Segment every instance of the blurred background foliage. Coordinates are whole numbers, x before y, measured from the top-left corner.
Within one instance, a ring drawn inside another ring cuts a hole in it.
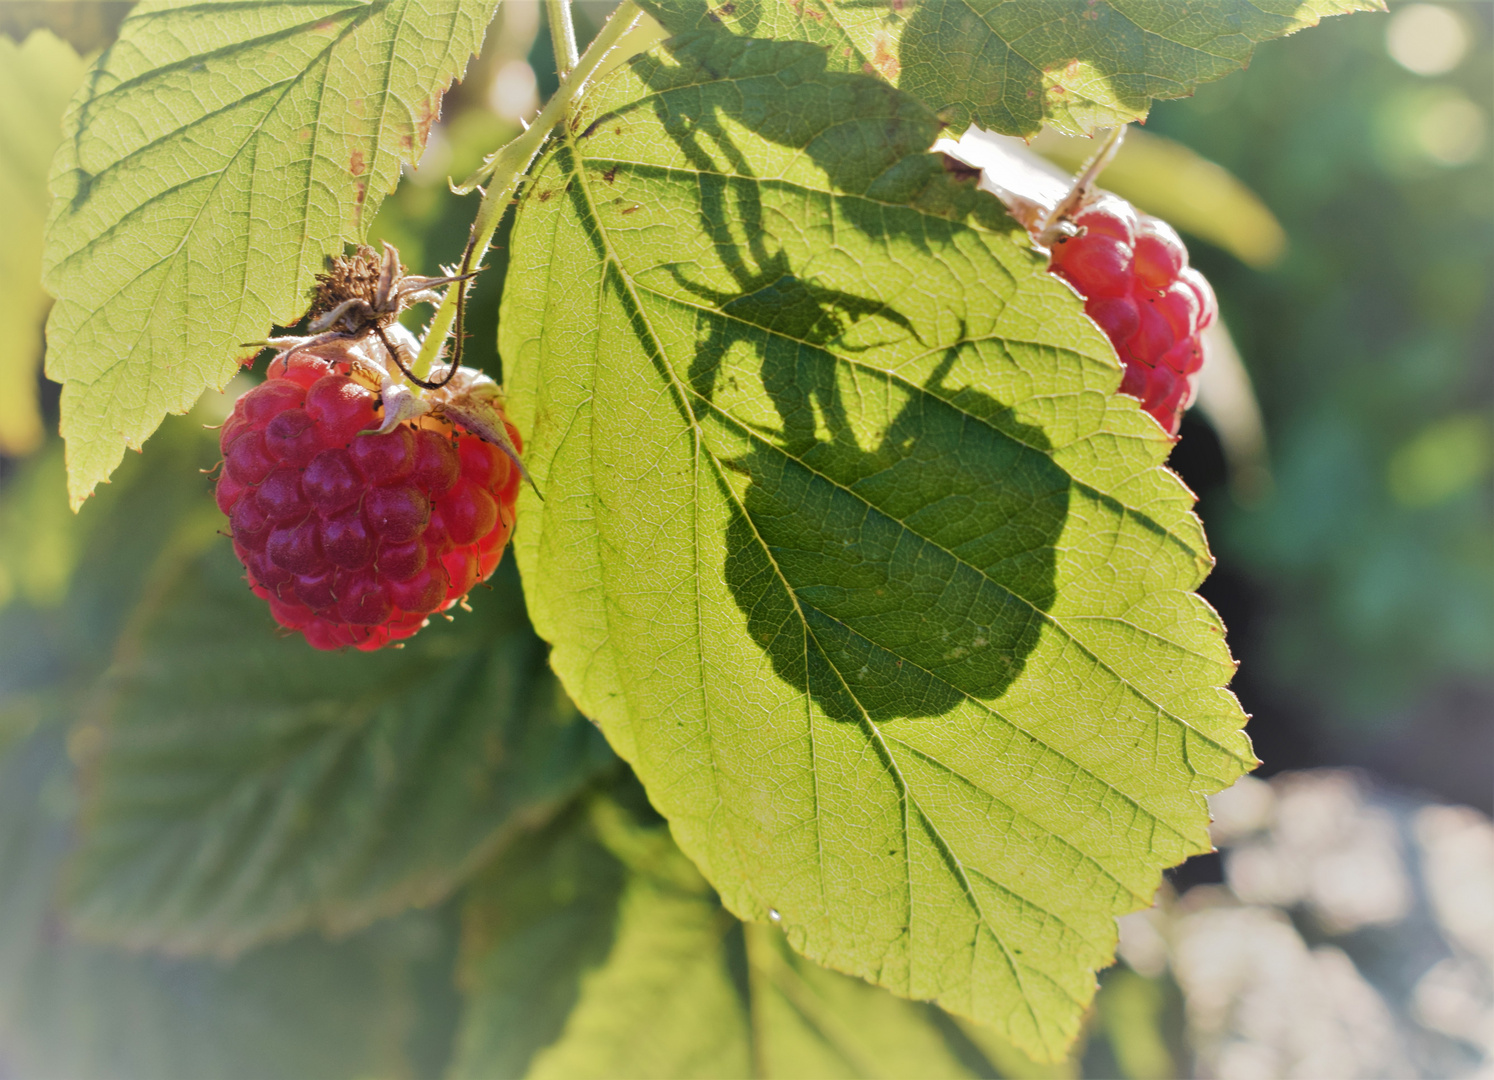
[[[586,972],[656,1010],[693,1009],[731,1063],[743,1021],[728,998],[670,998],[620,966],[629,950],[677,948],[699,960],[695,987],[734,987],[778,1025],[749,1051],[764,1074],[909,1074],[892,1051],[865,1053],[883,1028],[920,1047],[923,1075],[1166,1077],[1196,1075],[1461,1075],[1487,1059],[1494,989],[1459,895],[1454,869],[1494,865],[1487,819],[1426,817],[1442,801],[1492,810],[1489,762],[1494,759],[1494,550],[1489,477],[1494,464],[1493,4],[1393,5],[1390,16],[1342,18],[1259,51],[1250,69],[1156,108],[1107,175],[1106,184],[1186,232],[1194,261],[1212,280],[1265,418],[1263,473],[1242,485],[1221,417],[1189,416],[1172,462],[1196,492],[1220,564],[1203,591],[1224,615],[1241,669],[1236,681],[1271,788],[1249,788],[1222,812],[1229,857],[1198,858],[1173,873],[1161,908],[1132,920],[1073,1062],[1040,1067],[977,1031],[804,963],[728,917],[680,859],[614,761],[552,684],[508,570],[454,624],[431,631],[405,664],[375,673],[358,657],[304,657],[284,693],[256,696],[233,716],[207,716],[206,697],[162,698],[163,684],[262,686],[295,647],[273,638],[268,617],[238,596],[205,469],[230,396],[209,395],[192,416],[171,421],[75,518],[66,509],[54,387],[39,378],[45,299],[36,284],[46,169],[62,110],[90,52],[106,46],[129,3],[0,3],[0,313],[13,331],[0,346],[0,1077],[489,1076],[661,1069],[701,1048],[628,1045]],[[445,188],[513,134],[557,83],[539,3],[507,3],[480,57],[450,95],[423,162],[388,200],[373,229],[421,273],[458,258],[475,203]],[[201,955],[255,886],[224,870],[251,841],[264,864],[287,865],[329,840],[306,823],[373,815],[448,840],[453,819],[479,820],[419,867],[436,885],[411,890],[409,868],[384,864],[373,838],[331,878],[305,868],[268,923]],[[533,725],[566,733],[530,788],[501,805],[427,799],[390,761],[421,760],[453,738],[478,762],[534,753]],[[203,739],[211,785],[173,789],[150,722],[190,723],[194,707],[248,747],[241,772]],[[1329,1002],[1310,1038],[1342,1052],[1303,1066],[1287,1034],[1243,1030],[1253,999],[1304,984]],[[467,360],[500,374],[494,343],[506,244],[501,231],[472,299]],[[460,670],[494,717],[428,708],[411,734],[390,723],[428,676]],[[1311,822],[1331,848],[1362,852],[1345,879],[1384,903],[1343,914],[1312,880]],[[152,911],[191,911],[192,940],[151,932]],[[1091,144],[1041,136],[1033,148],[1070,168]],[[1240,939],[1276,964],[1199,963]],[[1374,1061],[1350,1037],[1357,1025],[1394,1030]],[[648,938],[655,908],[693,930],[673,942]],[[577,4],[578,36],[588,38],[612,5]],[[1349,764],[1366,775],[1293,772]],[[364,687],[364,693],[313,694],[316,685]],[[589,1037],[562,1024],[573,1008]],[[278,768],[293,784],[258,783]]]

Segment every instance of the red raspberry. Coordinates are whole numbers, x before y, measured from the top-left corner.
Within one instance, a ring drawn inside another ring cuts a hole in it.
[[[1073,220],[1083,232],[1053,244],[1049,270],[1070,282],[1086,300],[1086,311],[1110,338],[1126,368],[1120,391],[1138,398],[1144,407],[1171,434],[1177,434],[1183,410],[1193,401],[1203,357],[1199,335],[1218,315],[1213,291],[1201,274],[1188,266],[1186,249],[1175,231],[1163,222],[1137,213],[1127,202],[1107,193],[1089,203]],[[255,465],[258,459],[246,457],[245,469]]]
[[[385,434],[359,434],[378,425],[378,397],[347,376],[345,366],[304,351],[272,362],[267,381],[240,397],[220,436],[224,465],[217,484],[217,504],[230,519],[235,551],[245,566],[251,590],[268,602],[275,620],[321,650],[354,646],[368,651],[415,634],[433,613],[450,608],[495,570],[512,529],[521,473],[500,449],[428,415]],[[504,421],[515,448],[520,445],[518,433]]]

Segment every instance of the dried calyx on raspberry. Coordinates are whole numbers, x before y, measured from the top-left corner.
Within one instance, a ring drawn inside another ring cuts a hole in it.
[[[1139,399],[1143,407],[1170,435],[1177,435],[1183,411],[1194,401],[1205,356],[1201,336],[1218,315],[1214,291],[1199,272],[1189,267],[1186,249],[1176,232],[1161,220],[1140,213],[1120,197],[1094,189],[1093,182],[1118,147],[1125,128],[1116,128],[1084,170],[1071,182],[1055,181],[1037,161],[1024,158],[1022,149],[973,127],[958,143],[943,139],[935,148],[982,171],[981,186],[998,195],[1012,213],[1050,253],[1049,271],[1070,283],[1085,301],[1085,310],[1112,342],[1125,368],[1119,391]]]
[[[368,249],[335,263],[318,281],[309,336],[269,341],[280,350],[270,362],[265,381],[239,398],[220,435],[224,464],[215,489],[252,591],[267,600],[275,620],[319,649],[375,649],[415,634],[431,616],[461,602],[471,588],[494,573],[512,529],[519,484],[527,477],[519,458],[519,436],[503,415],[501,392],[487,375],[455,364],[441,380],[413,386],[407,375],[420,343],[395,320],[405,305],[441,299],[434,289],[461,279],[405,277],[393,250],[381,257]]]

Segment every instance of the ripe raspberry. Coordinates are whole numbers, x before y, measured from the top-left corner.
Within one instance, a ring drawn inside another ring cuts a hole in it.
[[[415,634],[430,614],[450,608],[495,570],[513,526],[520,473],[502,450],[431,415],[402,423],[386,434],[361,434],[378,426],[379,397],[348,376],[348,366],[304,350],[272,361],[266,382],[240,397],[219,438],[225,464],[215,489],[218,505],[230,518],[235,552],[246,567],[250,589],[267,600],[277,623],[300,632],[315,648],[372,650]],[[518,448],[519,434],[504,420],[510,438]]]
[[[1137,213],[1130,205],[1116,196],[1105,194],[1086,205],[1072,220],[1083,232],[1053,244],[1049,271],[1069,281],[1086,300],[1086,310],[1113,343],[1126,369],[1120,391],[1139,398],[1143,406],[1171,435],[1177,433],[1183,411],[1196,395],[1198,374],[1204,359],[1199,335],[1218,315],[1213,291],[1201,274],[1188,266],[1186,249],[1175,231],[1163,222]]]

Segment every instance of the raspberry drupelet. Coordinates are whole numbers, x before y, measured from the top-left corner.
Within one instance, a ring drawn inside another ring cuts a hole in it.
[[[319,649],[376,649],[414,634],[432,614],[450,608],[495,570],[513,527],[521,471],[501,449],[435,415],[419,416],[378,435],[380,396],[349,376],[348,366],[308,349],[272,360],[266,381],[240,398],[220,434],[224,465],[216,487],[217,504],[230,519],[234,550],[246,568],[250,588],[268,602],[275,620]],[[516,450],[519,433],[502,421]]]
[[[1127,202],[1113,195],[1101,194],[1071,218],[1080,234],[1055,241],[1051,250],[1049,271],[1067,280],[1085,299],[1085,310],[1111,339],[1125,367],[1120,392],[1136,397],[1169,434],[1177,435],[1183,410],[1192,403],[1204,357],[1200,336],[1218,315],[1214,292],[1202,275],[1188,266],[1187,252],[1176,232],[1167,223],[1137,213]]]

